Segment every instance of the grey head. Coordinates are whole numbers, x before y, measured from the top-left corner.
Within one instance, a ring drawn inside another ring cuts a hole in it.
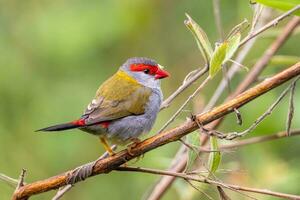
[[[127,74],[135,79],[141,84],[147,87],[154,88],[160,88],[160,79],[164,78],[169,76],[169,73],[161,69],[161,66],[154,60],[148,58],[140,57],[133,57],[135,58],[130,58],[120,67],[120,71],[121,70],[127,73]]]

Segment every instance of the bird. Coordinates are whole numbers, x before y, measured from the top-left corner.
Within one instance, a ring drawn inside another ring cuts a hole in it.
[[[109,141],[111,144],[122,145],[139,141],[139,136],[148,133],[152,128],[157,117],[163,99],[163,95],[160,84],[160,80],[170,76],[168,72],[164,70],[162,66],[152,59],[141,57],[130,58],[117,70],[117,72],[103,83],[98,89],[94,98],[88,105],[81,117],[69,122],[51,126],[37,130],[45,132],[54,131],[62,131],[72,129],[77,129],[98,136],[104,148],[111,156],[116,153],[110,148]]]

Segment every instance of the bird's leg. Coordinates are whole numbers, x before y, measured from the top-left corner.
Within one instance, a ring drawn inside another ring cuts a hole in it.
[[[111,148],[107,142],[105,138],[101,137],[98,138],[100,138],[100,142],[101,142],[105,149],[109,154],[111,156],[115,155],[115,153]]]
[[[133,154],[131,150],[132,150],[132,148],[136,147],[138,143],[142,142],[141,141],[139,138],[131,138],[133,139],[129,139],[133,142],[127,146],[127,150],[130,155],[133,156]]]

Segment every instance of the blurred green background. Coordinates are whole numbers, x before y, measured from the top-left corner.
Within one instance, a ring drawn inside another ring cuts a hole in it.
[[[11,0],[1,0],[0,5],[0,163],[0,172],[17,179],[22,168],[29,170],[25,181],[29,182],[50,177],[95,159],[104,151],[97,138],[76,130],[53,134],[37,133],[33,130],[49,125],[74,119],[78,117],[92,98],[99,85],[116,71],[118,67],[129,57],[144,56],[155,59],[172,74],[171,78],[163,80],[162,87],[166,98],[179,86],[187,73],[203,65],[203,61],[192,36],[183,24],[185,13],[189,13],[205,30],[211,41],[216,42],[218,38],[210,0],[167,0],[163,1],[133,0],[92,0],[88,1],[34,0],[21,1]],[[300,160],[300,138],[294,137],[276,141],[248,146],[225,153],[217,176],[228,182],[252,187],[265,188],[288,193],[300,194],[300,174],[299,170]],[[66,195],[63,199],[140,199],[158,178],[154,175],[119,172],[114,172],[91,178],[78,184]],[[230,115],[220,128],[227,131],[244,130],[273,102],[285,86],[263,96],[241,109],[244,121],[243,127],[237,126],[235,116]],[[229,32],[232,27],[246,18],[250,20],[252,16],[252,10],[249,1],[223,0],[221,6],[222,21],[225,33]],[[168,167],[180,143],[173,143],[157,149],[147,154],[133,165],[164,169]],[[268,119],[261,124],[249,137],[274,133],[285,129],[288,102],[286,98]],[[250,67],[274,39],[274,33],[288,21],[286,20],[259,39],[243,64]],[[179,179],[163,199],[199,199],[199,193]],[[158,130],[199,83],[199,82],[181,95],[170,108],[161,112],[151,134]],[[299,34],[295,34],[280,50],[278,54],[300,56]],[[221,78],[221,72],[205,89],[197,100],[205,104],[213,92]],[[9,199],[14,189],[0,181],[0,199]],[[293,127],[299,129],[300,113],[300,95],[298,87],[296,97],[296,110]],[[287,66],[270,65],[264,74],[268,75],[278,72]],[[50,199],[55,193],[54,191],[35,196],[31,199]],[[241,81],[246,72],[242,70],[232,83],[233,88]],[[172,126],[183,122],[190,111],[181,114]],[[213,190],[207,187],[206,191],[214,197]],[[236,199],[244,199],[244,196],[233,194]],[[260,199],[274,199],[266,196],[256,196]],[[187,110],[191,110],[191,104]]]

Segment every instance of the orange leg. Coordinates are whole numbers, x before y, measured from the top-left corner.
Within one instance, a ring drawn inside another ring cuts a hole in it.
[[[109,154],[111,156],[115,155],[115,153],[111,148],[107,142],[105,138],[101,137],[100,136],[100,141],[104,147],[105,149]]]

